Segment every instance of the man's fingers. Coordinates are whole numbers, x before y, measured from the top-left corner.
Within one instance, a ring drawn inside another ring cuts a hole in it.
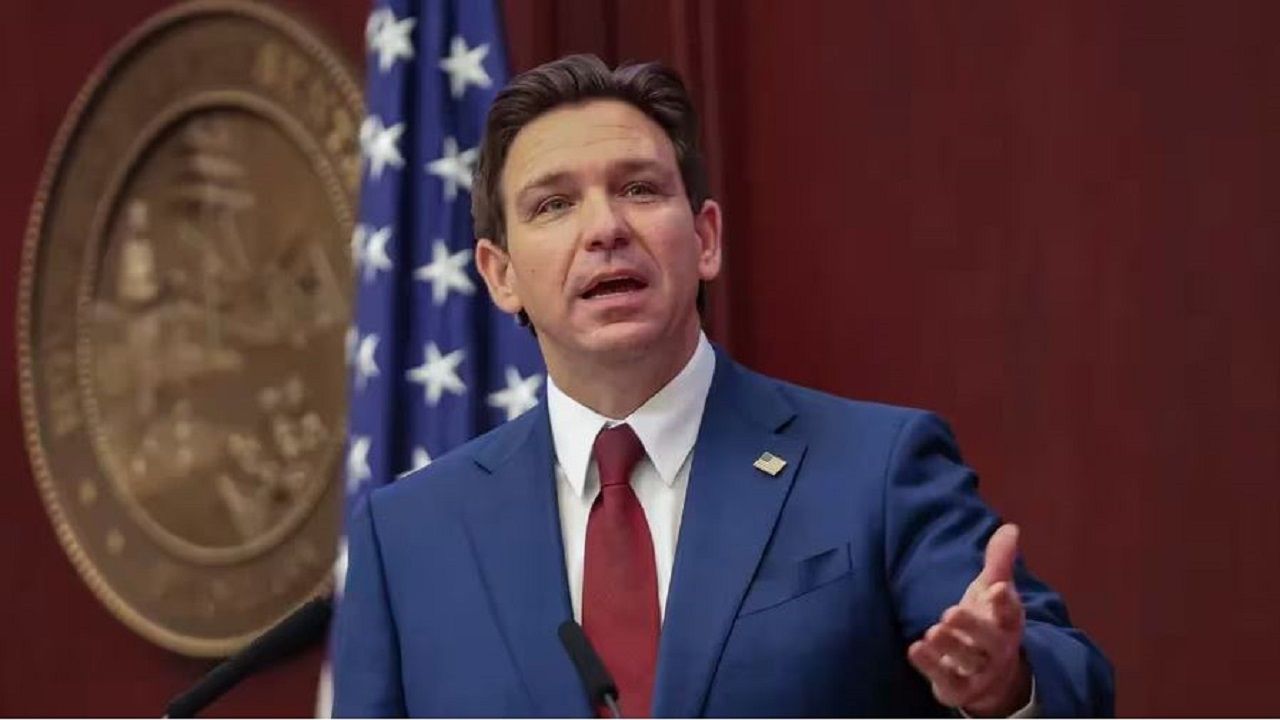
[[[942,654],[928,642],[921,640],[912,644],[908,650],[908,658],[918,671],[922,673],[933,685],[948,684],[954,681],[948,676],[955,676],[945,665],[942,659]]]
[[[990,656],[985,650],[975,645],[965,636],[953,629],[942,625],[934,625],[926,634],[924,639],[927,646],[939,654],[943,667],[961,678],[969,678],[983,671],[990,662]]]
[[[913,665],[930,683],[936,698],[941,704],[951,707],[958,707],[964,704],[970,694],[969,681],[957,675],[946,666],[942,654],[928,641],[923,640],[913,643],[908,650],[908,659]]]
[[[983,569],[970,585],[959,605],[946,609],[938,624],[930,627],[922,639],[908,647],[908,659],[929,681],[939,702],[951,707],[961,707],[1004,673],[1010,658],[1015,658],[1025,620],[1023,607],[1013,582],[1013,571],[1018,552],[1019,528],[1006,523],[996,530],[987,545]]]
[[[989,543],[986,568],[971,585],[960,603],[945,610],[937,624],[929,628],[922,639],[908,647],[908,659],[928,679],[939,702],[950,707],[972,707],[973,702],[1010,677],[1010,663],[1021,662],[1018,655],[1025,615],[1021,600],[1012,581],[1012,569],[1017,550],[1017,527],[1006,524],[1000,528]],[[1001,573],[1008,574],[1008,579],[986,582]]]
[[[1000,628],[1004,630],[1014,630],[1022,626],[1024,610],[1019,596],[1011,583],[1000,582],[994,585],[987,591],[984,598],[990,605],[993,618]]]
[[[1007,639],[1007,632],[1003,632],[995,619],[986,617],[970,607],[954,606],[946,611],[942,617],[942,625],[957,631],[972,645],[991,655],[998,654],[1001,644]]]
[[[1004,524],[994,533],[988,542],[986,549],[984,567],[977,579],[979,583],[988,586],[1000,582],[1007,582],[1012,581],[1014,563],[1017,557],[1019,534],[1019,528],[1012,524]]]

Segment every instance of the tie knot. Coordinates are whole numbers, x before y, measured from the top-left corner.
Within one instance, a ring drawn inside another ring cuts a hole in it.
[[[645,454],[642,444],[629,425],[623,424],[610,428],[603,429],[596,438],[593,448],[593,453],[599,469],[601,482],[604,487],[622,484],[629,484],[631,473],[637,463]]]

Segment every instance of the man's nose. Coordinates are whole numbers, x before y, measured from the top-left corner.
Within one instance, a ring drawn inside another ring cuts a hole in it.
[[[586,248],[590,250],[604,251],[616,249],[630,241],[630,229],[625,219],[614,204],[611,198],[604,194],[597,194],[584,199],[582,234]]]

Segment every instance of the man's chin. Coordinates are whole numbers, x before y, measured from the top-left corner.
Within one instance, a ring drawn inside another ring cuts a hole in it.
[[[662,362],[667,354],[678,355],[689,349],[689,328],[677,329],[682,323],[677,325],[651,315],[635,313],[628,317],[607,319],[597,316],[583,318],[566,328],[567,332],[553,334],[539,329],[539,340],[545,354],[553,354],[565,362],[584,362],[590,364],[631,364],[637,362]]]
[[[582,344],[582,351],[601,357],[620,358],[661,351],[662,344],[660,335],[651,324],[641,321],[622,321],[607,324],[586,335]]]

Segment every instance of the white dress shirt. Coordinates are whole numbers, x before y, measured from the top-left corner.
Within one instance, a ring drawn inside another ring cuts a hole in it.
[[[626,423],[632,427],[646,452],[632,473],[632,487],[644,511],[653,541],[660,613],[663,618],[688,483],[693,450],[715,368],[716,357],[705,335],[701,334],[696,349],[686,366],[665,386],[625,419],[609,419],[569,397],[549,378],[547,390],[548,410],[556,459],[556,486],[566,567],[574,616],[581,623],[583,578],[588,515],[600,488],[598,469],[591,453],[595,438],[603,427]]]

